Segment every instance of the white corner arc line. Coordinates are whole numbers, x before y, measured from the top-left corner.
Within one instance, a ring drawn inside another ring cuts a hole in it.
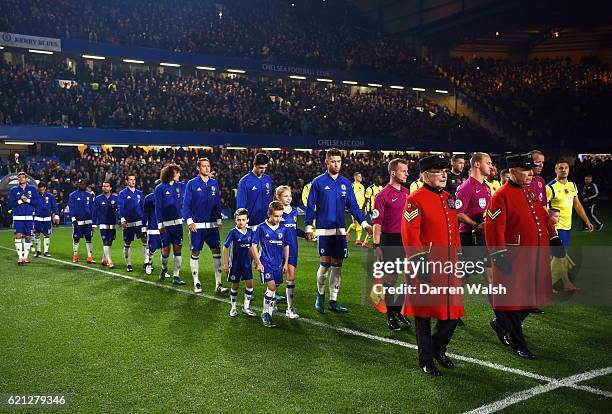
[[[464,413],[465,414],[489,414],[503,409],[514,404],[518,403],[539,395],[549,392],[561,387],[570,387],[575,385],[579,382],[585,381],[612,373],[612,367],[607,367],[578,374],[552,381],[546,384],[539,385],[526,390],[515,393],[505,398]],[[609,396],[610,393],[603,391],[596,393],[602,395]],[[586,388],[592,388],[577,386],[586,391]]]
[[[169,285],[163,285],[156,281],[147,280],[85,265],[55,258],[49,257],[40,257],[43,259],[108,275],[180,293],[203,298],[223,303],[229,304],[230,300],[206,294],[197,294],[191,291],[179,288]],[[405,348],[417,350],[417,345],[407,342],[385,337],[383,337],[344,327],[329,324],[322,321],[305,318],[299,318],[298,320],[313,326],[321,327],[350,335],[384,343],[400,346]],[[448,356],[461,361],[537,380],[543,381],[549,383],[544,385],[561,381],[554,378],[523,370],[506,366],[492,362],[452,353],[447,353]],[[573,383],[560,385],[612,398],[612,393],[588,386],[581,386]],[[5,246],[0,246],[0,249],[12,251],[14,250]],[[278,316],[285,317],[281,312]],[[583,379],[575,382],[585,381]],[[259,311],[257,307],[253,307]]]

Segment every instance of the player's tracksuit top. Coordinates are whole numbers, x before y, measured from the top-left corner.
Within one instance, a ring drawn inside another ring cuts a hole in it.
[[[77,225],[93,225],[95,216],[94,202],[92,194],[86,191],[76,190],[70,194],[68,204],[71,221]]]
[[[95,199],[95,224],[102,230],[110,230],[116,228],[117,220],[117,212],[118,196],[115,194],[110,194],[108,198],[103,194],[99,194]]]
[[[39,201],[35,208],[35,221],[41,221],[50,222],[52,216],[59,216],[59,211],[56,199],[53,194],[46,192],[42,194],[38,193]]]
[[[182,216],[188,225],[194,223],[197,229],[211,229],[221,225],[221,205],[219,193],[219,186],[217,180],[210,178],[205,182],[199,175],[189,181],[186,186],[182,212]]]
[[[11,189],[9,197],[9,204],[13,211],[13,220],[15,221],[34,220],[34,214],[35,208],[39,202],[37,190],[34,186],[27,184],[24,189],[19,185]],[[20,198],[25,195],[27,199],[25,202]]]
[[[155,201],[155,210],[156,220],[158,224],[158,228],[163,228],[175,225],[180,225],[183,223],[182,212],[182,206],[184,185],[178,181],[172,184],[161,183],[154,189]]]
[[[313,220],[316,220],[317,229],[316,234],[321,236],[340,235],[346,234],[345,209],[348,209],[355,219],[364,226],[367,224],[364,214],[357,203],[351,182],[345,177],[340,175],[334,180],[327,171],[313,180],[307,203],[305,222],[306,232],[312,231]]]
[[[272,187],[272,180],[267,174],[263,174],[261,178],[257,177],[252,171],[240,178],[236,199],[236,208],[246,208],[249,212],[249,224],[253,226],[257,225],[266,220],[268,207],[273,200]]]
[[[155,197],[154,193],[149,193],[145,198],[143,218],[143,228],[145,228],[148,234],[152,235],[154,234],[159,235],[159,231],[155,211]]]
[[[144,195],[141,190],[136,189],[133,191],[126,187],[119,193],[118,200],[118,207],[117,214],[121,222],[125,221],[128,228],[129,227],[141,227],[142,225],[144,206]]]

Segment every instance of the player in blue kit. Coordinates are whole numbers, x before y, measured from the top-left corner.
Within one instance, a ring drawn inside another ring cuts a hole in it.
[[[297,209],[291,206],[292,198],[291,188],[288,186],[279,186],[275,191],[275,198],[283,204],[283,216],[280,224],[286,229],[289,246],[289,255],[287,273],[286,295],[287,305],[286,316],[292,319],[300,318],[293,305],[298,253],[298,242],[297,237],[305,238],[305,232],[301,229],[297,228],[297,218],[298,216]]]
[[[136,178],[134,174],[128,174],[126,178],[126,187],[119,193],[118,200],[118,208],[117,213],[120,224],[123,230],[124,252],[124,257],[126,261],[126,272],[133,272],[131,256],[131,243],[136,237],[142,240],[144,264],[148,263],[148,257],[147,237],[146,232],[142,232],[143,224],[144,200],[144,195],[141,190],[135,188]]]
[[[343,259],[348,256],[346,238],[345,209],[349,210],[352,215],[371,236],[372,228],[365,219],[364,213],[358,204],[353,190],[352,183],[345,177],[340,175],[342,159],[340,150],[333,148],[326,151],[325,163],[327,171],[313,180],[308,199],[305,218],[306,236],[308,240],[312,240],[314,236],[312,225],[315,218],[317,224],[316,235],[318,239],[318,249],[320,257],[320,266],[317,272],[318,295],[315,304],[315,309],[320,313],[324,313],[324,306],[325,284],[328,272],[330,273],[329,284],[330,295],[329,310],[336,312],[347,313],[348,309],[337,302],[337,297],[341,282],[341,270]]]
[[[167,267],[170,251],[170,245],[172,245],[174,256],[173,284],[182,285],[186,283],[179,277],[181,266],[181,253],[183,233],[183,220],[181,212],[182,208],[184,184],[178,182],[182,169],[177,164],[170,164],[163,167],[160,173],[161,184],[157,185],[154,191],[155,209],[155,214],[162,241],[162,266],[160,274],[160,282],[164,282],[167,272]]]
[[[248,209],[250,216],[249,222],[251,230],[255,230],[258,225],[266,220],[268,207],[273,198],[273,190],[272,181],[269,175],[265,174],[266,169],[269,162],[269,158],[266,154],[258,153],[254,158],[252,171],[245,175],[239,180],[236,197],[236,209],[243,208]]]
[[[185,189],[185,194],[182,211],[183,218],[187,223],[189,230],[191,253],[190,266],[194,283],[194,293],[201,293],[202,289],[199,277],[199,258],[200,254],[205,242],[211,251],[213,262],[213,270],[215,277],[215,293],[227,293],[228,289],[222,286],[221,275],[220,228],[222,223],[221,214],[220,188],[217,180],[211,177],[211,164],[209,158],[200,158],[197,163],[199,175],[188,182]]]
[[[38,183],[38,190],[39,202],[35,209],[34,226],[34,233],[36,245],[36,257],[39,257],[42,253],[46,257],[50,257],[49,251],[50,239],[53,224],[59,224],[59,209],[54,195],[46,191],[46,184],[42,181]],[[44,248],[41,250],[41,238],[43,239]]]
[[[283,205],[278,201],[274,201],[269,205],[268,212],[268,219],[259,225],[254,233],[253,242],[251,249],[251,254],[255,261],[260,275],[261,282],[266,284],[267,286],[263,301],[264,307],[262,315],[262,321],[264,326],[269,327],[275,327],[272,317],[276,303],[275,295],[277,286],[283,284],[283,274],[287,272],[289,255],[289,239],[286,228],[280,224],[283,216]],[[261,249],[258,253],[257,245]]]
[[[111,255],[111,247],[116,237],[118,196],[112,193],[112,184],[106,180],[102,185],[102,194],[98,195],[94,200],[95,212],[95,226],[99,229],[103,244],[103,257],[101,264],[111,269],[114,268]]]
[[[231,297],[231,305],[230,316],[234,317],[238,316],[237,308],[237,298],[240,280],[245,281],[245,297],[242,312],[248,316],[255,317],[256,313],[250,309],[250,304],[253,297],[253,286],[252,263],[250,253],[254,233],[251,229],[247,227],[249,219],[249,212],[245,209],[239,209],[234,213],[235,227],[228,234],[225,240],[223,248],[223,268],[228,276],[228,280],[231,284],[230,299]]]
[[[31,247],[32,236],[34,223],[34,212],[39,200],[36,188],[32,185],[28,184],[25,172],[18,172],[18,185],[11,189],[9,197],[9,205],[13,212],[13,223],[15,235],[15,246],[18,256],[18,265],[30,263],[28,257]]]
[[[155,251],[162,248],[162,243],[155,212],[155,197],[154,193],[150,193],[145,198],[143,221],[143,231],[146,231],[148,246],[148,261],[145,266],[145,272],[148,276],[153,272],[153,262]],[[155,186],[157,186],[161,181],[156,179]]]
[[[95,219],[94,198],[87,188],[87,182],[84,178],[78,181],[78,189],[72,192],[69,197],[68,206],[73,228],[73,262],[78,262],[78,251],[80,239],[85,238],[86,242],[87,256],[86,263],[96,263],[92,256],[92,235],[95,231],[93,224]]]

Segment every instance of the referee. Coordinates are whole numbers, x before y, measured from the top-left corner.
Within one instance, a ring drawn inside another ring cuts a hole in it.
[[[389,162],[388,167],[390,178],[389,182],[374,198],[374,208],[372,212],[373,238],[377,261],[393,261],[397,258],[405,257],[404,250],[402,246],[401,227],[404,205],[410,191],[403,185],[407,181],[408,173],[407,160],[396,158]],[[408,318],[400,313],[404,298],[391,295],[385,295],[385,302],[387,311],[388,327],[392,330],[401,330],[398,320],[405,325],[410,326]],[[397,281],[397,275],[388,275],[383,282],[385,286],[395,286]]]

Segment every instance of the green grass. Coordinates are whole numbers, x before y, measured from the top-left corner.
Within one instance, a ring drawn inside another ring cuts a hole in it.
[[[71,265],[70,228],[59,228],[54,232],[51,245],[52,256],[67,263],[35,258],[29,267],[16,267],[16,252],[0,248],[0,395],[58,393],[67,395],[70,403],[64,412],[338,412],[464,412],[545,382],[467,362],[457,361],[455,370],[445,370],[442,378],[430,378],[419,372],[416,350],[277,316],[275,329],[265,329],[258,318],[229,318],[229,304],[192,294],[186,242],[182,275],[187,284],[182,293]],[[527,318],[525,329],[531,350],[539,356],[535,361],[520,360],[500,345],[487,324],[493,312],[486,306],[471,306],[466,309],[466,326],[457,329],[448,352],[556,378],[560,378],[612,365],[612,307],[550,307],[545,314]],[[313,307],[318,256],[314,245],[300,241],[300,259],[297,276],[296,308],[302,317],[414,344],[414,331],[389,332],[384,317],[363,301],[360,250],[351,244],[349,259],[345,262],[340,301],[352,310],[348,315],[318,314]],[[569,388],[561,388],[506,408],[507,412],[609,412],[612,399]],[[572,243],[576,245],[612,245],[612,234],[609,230],[595,234],[574,233]],[[211,255],[204,253],[200,261],[201,275],[206,294],[212,294],[213,282]],[[157,275],[144,275],[139,241],[134,243],[133,257],[136,270],[129,275],[156,283]],[[612,393],[612,374],[582,383]],[[115,274],[125,274],[120,241],[114,243]],[[1,231],[0,245],[12,249],[12,232]],[[99,235],[93,237],[96,260],[102,255]],[[257,282],[255,305],[261,306],[262,286]],[[232,225],[226,221],[221,235],[225,235]],[[101,265],[87,265],[101,270]]]

